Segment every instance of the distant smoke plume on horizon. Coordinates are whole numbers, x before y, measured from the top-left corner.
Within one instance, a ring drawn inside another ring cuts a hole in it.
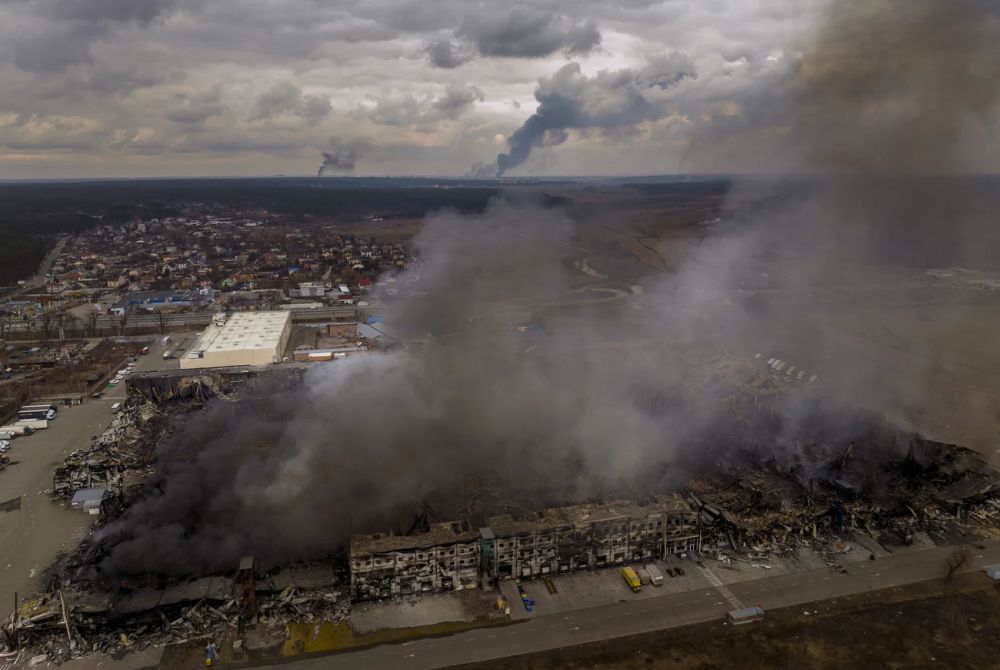
[[[571,130],[610,131],[661,118],[669,113],[667,106],[656,98],[656,92],[672,88],[684,80],[696,78],[694,66],[687,56],[674,52],[650,58],[645,67],[601,71],[592,76],[582,73],[579,63],[571,62],[552,75],[541,79],[535,93],[539,105],[533,114],[507,138],[508,151],[497,156],[495,166],[479,163],[473,166],[467,176],[486,176],[493,171],[497,177],[523,164],[535,148],[562,144],[568,137]]]
[[[317,176],[321,177],[328,173],[347,172],[353,172],[362,154],[362,145],[358,142],[341,142],[334,139],[331,151],[322,151],[323,161],[317,171]]]

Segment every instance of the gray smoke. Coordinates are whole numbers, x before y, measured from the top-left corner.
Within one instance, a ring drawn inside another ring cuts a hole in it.
[[[925,271],[939,268],[996,269],[1000,232],[995,223],[1000,205],[993,182],[971,176],[984,169],[983,148],[995,146],[1000,96],[1000,6],[996,2],[916,0],[833,1],[812,42],[779,74],[769,75],[737,103],[742,113],[708,124],[697,137],[690,158],[695,169],[740,165],[792,176],[750,180],[730,198],[731,219],[740,222],[743,251],[735,256],[732,270],[768,314],[769,334],[761,320],[749,322],[746,332],[763,351],[788,356],[823,373],[825,389],[943,438],[993,450],[995,441],[996,368],[972,344],[984,326],[971,308],[929,311],[929,305],[969,300],[968,293],[933,284]]]
[[[351,142],[345,143],[334,140],[332,150],[322,152],[323,161],[317,171],[317,176],[321,177],[331,172],[353,172],[362,154],[361,144],[357,142]]]
[[[221,402],[191,418],[162,450],[155,485],[121,520],[102,531],[105,571],[182,573],[229,568],[245,553],[267,562],[325,557],[353,533],[391,528],[403,509],[446,491],[463,500],[498,489],[506,500],[543,492],[555,503],[666,487],[679,474],[668,465],[676,455],[710,449],[700,439],[719,422],[733,390],[706,383],[690,349],[733,352],[738,358],[769,350],[823,373],[822,387],[856,402],[882,408],[903,407],[934,392],[932,374],[967,323],[944,323],[901,365],[887,362],[891,348],[843,349],[851,327],[839,328],[859,301],[871,301],[873,319],[885,308],[882,287],[870,267],[919,268],[940,260],[986,260],[997,244],[984,189],[963,180],[924,176],[924,171],[958,174],[969,169],[978,134],[998,102],[997,18],[993,3],[970,1],[878,0],[869,3],[835,2],[818,37],[783,82],[780,108],[756,117],[718,142],[757,148],[762,160],[778,155],[788,169],[837,176],[806,181],[751,182],[736,189],[724,229],[702,240],[672,274],[646,291],[639,319],[627,300],[608,302],[573,289],[577,225],[565,212],[509,199],[495,200],[481,216],[433,215],[413,243],[420,262],[396,282],[400,294],[386,321],[411,345],[407,351],[353,358],[308,370],[303,390],[259,389],[259,397],[237,405]],[[646,97],[651,89],[693,75],[686,67],[660,73],[626,70],[587,78],[572,64],[540,86],[540,111],[513,138],[500,170],[519,164],[546,136],[584,127],[611,128],[637,122],[663,112]],[[863,338],[898,338],[861,324]],[[544,331],[523,325],[544,314]],[[906,304],[908,292],[889,297]]]
[[[551,77],[541,79],[535,97],[539,104],[535,112],[507,139],[508,151],[497,156],[495,173],[499,176],[524,163],[534,148],[560,144],[567,139],[569,130],[592,129],[607,131],[636,125],[642,122],[662,118],[668,114],[666,104],[651,95],[655,90],[671,88],[683,80],[696,77],[693,65],[686,56],[675,52],[651,59],[645,68],[602,71],[591,77],[584,75],[578,63],[568,63]]]
[[[510,500],[542,492],[540,501],[572,501],[612,492],[634,492],[642,477],[665,477],[655,466],[710,421],[715,405],[684,406],[674,395],[686,375],[678,354],[666,348],[620,350],[606,344],[620,339],[620,326],[608,313],[568,315],[542,332],[528,326],[534,310],[588,299],[571,291],[574,224],[564,212],[500,198],[480,217],[443,213],[430,218],[414,243],[421,264],[396,281],[401,295],[386,322],[411,345],[410,350],[351,358],[308,370],[303,389],[285,395],[266,388],[259,399],[233,406],[223,401],[191,418],[163,449],[153,490],[102,535],[111,550],[102,567],[109,572],[184,572],[227,568],[246,552],[270,562],[327,556],[352,532],[382,530],[396,526],[400,508],[417,509],[422,498],[444,493],[474,498],[476,481],[486,481]],[[686,334],[686,328],[670,329],[670,316],[654,316],[632,335],[649,339]]]

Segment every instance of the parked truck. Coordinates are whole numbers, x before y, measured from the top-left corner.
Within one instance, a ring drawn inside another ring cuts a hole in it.
[[[32,429],[33,431],[48,428],[48,421],[44,419],[19,419],[15,425],[25,426]]]
[[[23,424],[11,424],[6,426],[0,427],[0,433],[9,434],[12,436],[23,436],[32,434],[34,432],[34,428]]]
[[[625,581],[631,590],[636,593],[641,590],[641,581],[634,569],[631,567],[626,566],[621,569],[621,573]]]
[[[28,405],[23,407],[17,412],[18,419],[40,419],[51,420],[55,418],[57,411],[54,405]]]
[[[650,584],[654,586],[659,586],[664,582],[664,577],[661,571],[653,564],[649,564],[644,567],[645,571],[649,576]]]

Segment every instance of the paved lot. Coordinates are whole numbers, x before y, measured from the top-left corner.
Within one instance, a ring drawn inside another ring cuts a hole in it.
[[[49,423],[49,428],[14,440],[9,455],[17,463],[0,472],[0,501],[21,496],[21,510],[0,513],[0,616],[6,615],[13,605],[14,593],[23,594],[43,588],[40,576],[61,551],[73,548],[88,534],[93,518],[51,500],[46,492],[51,488],[53,471],[69,453],[89,445],[91,436],[100,434],[108,425],[113,417],[111,405],[124,399],[124,384],[114,389],[108,389],[100,400],[89,399],[82,406],[60,407],[57,418]],[[161,349],[153,346],[149,355],[138,357],[137,371],[145,371],[177,366],[177,360],[163,361]]]
[[[477,613],[468,611],[460,594],[454,592],[448,594],[435,594],[420,598],[401,602],[374,603],[353,608],[351,615],[351,624],[354,630],[361,633],[389,628],[404,628],[446,622],[473,621]],[[477,589],[474,593],[482,597],[482,592]]]
[[[653,597],[625,592],[620,602],[600,607],[553,614],[540,614],[522,622],[505,627],[473,630],[445,638],[419,640],[399,645],[387,645],[360,651],[292,661],[285,666],[294,670],[318,668],[369,668],[377,670],[428,669],[563,647],[689,624],[722,619],[732,606],[720,588],[710,587]],[[816,611],[810,602],[943,577],[951,548],[935,548],[893,554],[872,562],[860,561],[849,567],[847,574],[822,569],[737,583],[724,587],[742,603],[770,609],[803,604],[806,611]],[[984,549],[976,551],[967,572],[1000,561],[1000,542],[989,542]]]

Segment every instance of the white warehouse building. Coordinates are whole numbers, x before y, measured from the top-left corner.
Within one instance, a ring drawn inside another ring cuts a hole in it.
[[[180,369],[251,365],[257,366],[280,362],[291,335],[291,313],[287,311],[267,311],[263,312],[240,312],[227,316],[218,315],[180,360]]]

